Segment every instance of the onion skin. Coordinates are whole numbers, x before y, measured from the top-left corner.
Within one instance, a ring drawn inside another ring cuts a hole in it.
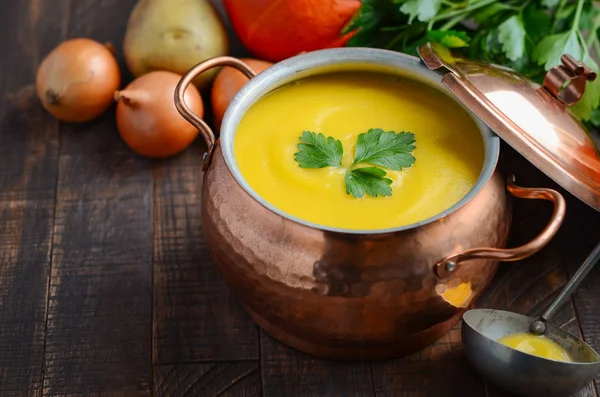
[[[38,68],[36,75],[36,90],[44,108],[57,119],[65,122],[76,123],[85,122],[96,118],[106,111],[113,103],[113,92],[119,88],[121,81],[120,71],[116,59],[108,47],[91,39],[83,38],[77,38],[63,42],[51,51],[44,59]]]
[[[129,147],[138,154],[152,158],[165,158],[176,154],[187,148],[194,140],[198,134],[198,130],[182,117],[175,106],[174,99],[175,87],[183,76],[169,71],[155,71],[143,75],[134,80],[123,90],[114,92],[114,98],[117,102],[116,115],[117,127],[122,138]],[[202,99],[195,85],[189,85],[185,93],[185,103],[201,118],[204,114],[204,108]]]
[[[219,72],[213,83],[211,94],[211,101],[215,126],[220,128],[225,111],[236,94],[249,80],[244,74],[232,67],[223,67]],[[249,58],[240,58],[240,60],[247,64],[255,73],[259,73],[273,65],[271,62]]]

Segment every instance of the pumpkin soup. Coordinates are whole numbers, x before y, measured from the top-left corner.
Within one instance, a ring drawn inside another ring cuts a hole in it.
[[[525,333],[517,333],[508,335],[499,339],[498,342],[522,352],[548,359],[557,361],[572,362],[572,361],[567,351],[557,343],[551,339],[542,336]]]
[[[484,161],[483,141],[476,124],[460,106],[436,90],[416,82],[368,72],[348,72],[310,77],[279,88],[262,98],[247,111],[238,126],[234,140],[234,153],[241,173],[248,183],[265,201],[291,215],[309,222],[330,227],[360,230],[372,230],[398,227],[422,221],[448,209],[465,196],[477,180]],[[316,146],[328,143],[332,158],[324,160],[320,168],[308,168],[298,160],[298,154],[306,148],[307,139],[321,139]],[[366,158],[365,149],[369,144],[369,138],[389,144],[378,152],[395,156],[377,161],[367,158],[362,165],[355,165],[355,156]]]

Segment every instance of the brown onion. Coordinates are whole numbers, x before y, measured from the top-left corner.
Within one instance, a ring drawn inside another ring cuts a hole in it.
[[[198,130],[182,117],[175,107],[174,98],[175,88],[182,76],[168,71],[154,71],[139,77],[129,84],[125,89],[114,93],[114,98],[118,102],[116,112],[117,127],[122,138],[131,149],[144,156],[155,158],[161,158],[171,156],[182,151],[190,145],[198,134]],[[185,102],[190,109],[200,117],[203,117],[204,111],[203,101],[196,87],[190,84],[185,93]]]
[[[119,68],[114,55],[108,47],[90,39],[84,38],[79,38],[66,41],[60,44],[47,55],[38,68],[36,76],[36,85],[37,93],[45,109],[57,119],[67,122],[84,122],[96,118],[108,109],[112,104],[113,94],[119,87],[121,79]]]

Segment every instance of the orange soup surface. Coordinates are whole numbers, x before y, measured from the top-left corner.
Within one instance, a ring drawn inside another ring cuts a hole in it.
[[[463,109],[449,98],[433,89],[416,82],[379,74],[364,72],[347,72],[310,77],[279,88],[262,98],[249,109],[240,122],[234,138],[234,154],[241,173],[251,187],[268,203],[297,218],[316,224],[336,228],[360,230],[373,230],[400,227],[425,220],[447,210],[463,198],[477,181],[484,161],[483,141],[476,124]],[[399,171],[385,169],[386,177],[391,179],[392,195],[385,197],[373,197],[366,195],[360,199],[348,194],[343,177],[353,162],[358,135],[379,127],[385,131],[414,132],[416,149],[412,152],[416,162],[410,167]],[[320,133],[341,141],[343,148],[342,167],[328,167],[316,169],[301,168],[294,157],[303,131]]]

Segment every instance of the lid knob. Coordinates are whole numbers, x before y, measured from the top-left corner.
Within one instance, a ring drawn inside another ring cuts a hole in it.
[[[542,85],[558,100],[569,106],[574,105],[584,95],[587,81],[593,81],[597,78],[596,73],[580,61],[577,60],[568,54],[564,54],[561,58],[562,65],[555,66],[547,72]]]

